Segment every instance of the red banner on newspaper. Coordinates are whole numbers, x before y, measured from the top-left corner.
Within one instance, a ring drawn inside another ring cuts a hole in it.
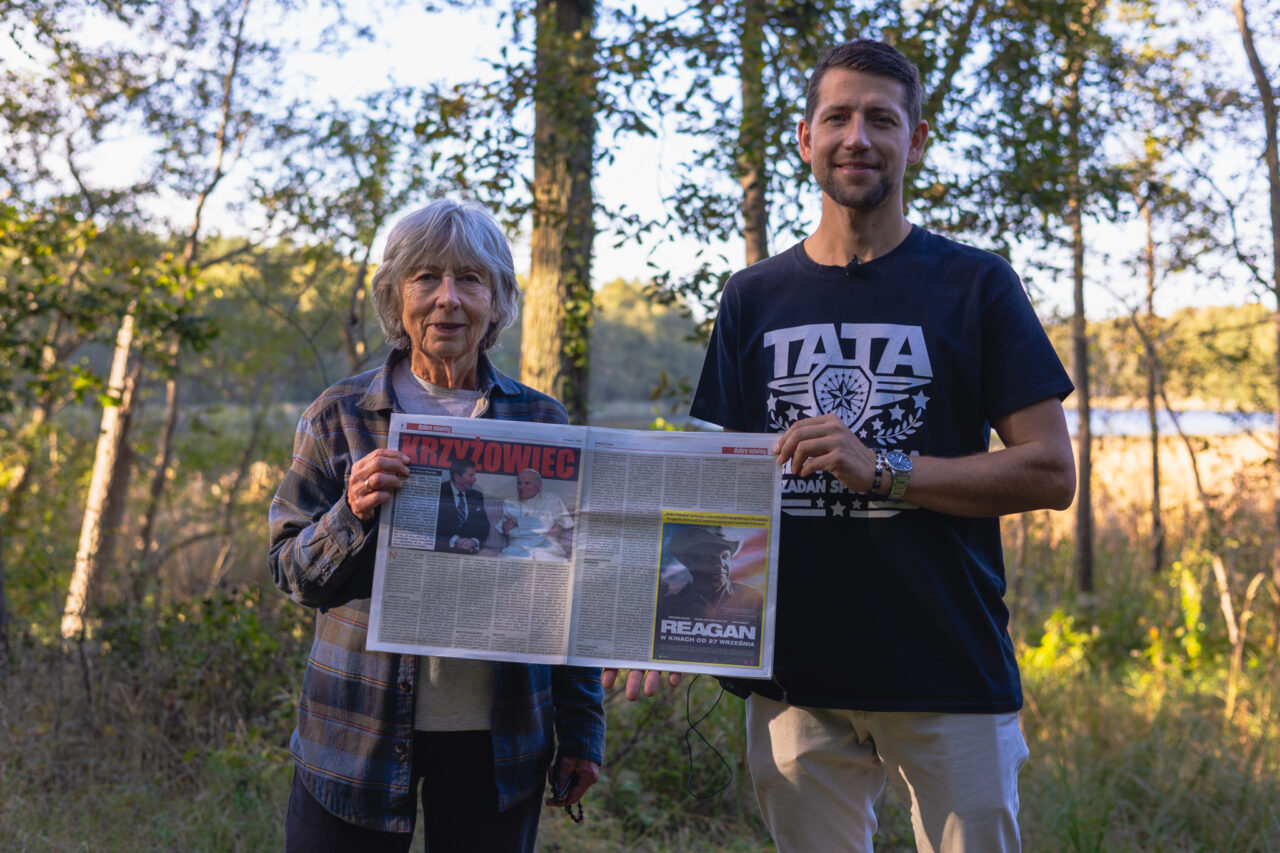
[[[444,435],[431,435],[401,433],[400,451],[410,457],[409,464],[439,468],[447,467],[455,460],[469,460],[475,463],[480,473],[516,475],[526,469],[532,469],[544,477],[559,480],[577,480],[579,472],[579,448],[500,441]]]

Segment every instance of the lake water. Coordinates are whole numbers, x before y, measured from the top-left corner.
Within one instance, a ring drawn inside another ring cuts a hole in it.
[[[1204,436],[1237,434],[1249,431],[1270,431],[1276,428],[1275,414],[1269,413],[1230,413],[1194,410],[1177,413],[1182,430],[1189,435]],[[1089,413],[1093,435],[1136,436],[1149,434],[1148,412],[1144,409],[1093,409]],[[1157,421],[1162,434],[1177,435],[1173,421],[1168,412],[1162,409],[1158,414]],[[1078,417],[1075,408],[1066,408],[1068,428],[1073,436],[1077,430]]]
[[[1237,434],[1248,431],[1269,431],[1275,429],[1275,415],[1271,413],[1239,414],[1197,410],[1178,413],[1182,429],[1189,435],[1204,436]],[[649,401],[613,402],[593,408],[590,421],[596,425],[645,429],[660,413],[666,420],[677,424],[716,429],[684,414],[672,414],[664,407]],[[1143,409],[1117,409],[1095,408],[1090,411],[1093,430],[1095,436],[1142,436],[1148,434],[1147,412]],[[1168,412],[1161,410],[1158,416],[1158,423],[1163,434],[1172,436],[1177,434]],[[1075,408],[1066,408],[1068,429],[1073,436],[1076,432],[1077,416]]]

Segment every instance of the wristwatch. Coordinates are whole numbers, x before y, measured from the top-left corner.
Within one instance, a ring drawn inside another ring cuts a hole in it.
[[[888,499],[894,501],[901,500],[906,491],[913,466],[910,456],[901,450],[896,449],[886,452],[884,459],[888,469],[892,476],[892,484]]]

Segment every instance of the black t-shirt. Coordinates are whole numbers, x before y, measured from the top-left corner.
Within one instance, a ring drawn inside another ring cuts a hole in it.
[[[835,412],[865,444],[931,456],[954,457],[987,451],[991,421],[1051,397],[1064,398],[1073,389],[1014,272],[1003,259],[914,227],[902,244],[878,259],[846,268],[816,265],[800,245],[734,275],[727,284],[690,414],[731,430],[780,433],[797,419]],[[997,713],[1021,708],[1022,695],[1003,597],[1005,584],[998,518],[960,518],[848,491],[826,472],[802,479],[786,473],[783,480],[774,682],[752,682],[757,692],[800,705],[875,710]]]

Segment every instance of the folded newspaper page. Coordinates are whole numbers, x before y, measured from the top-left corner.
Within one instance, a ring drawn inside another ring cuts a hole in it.
[[[381,513],[368,643],[371,650],[504,661],[655,669],[757,678],[771,677],[781,476],[770,451],[776,435],[641,431],[462,418],[392,415],[389,445],[409,456],[411,476]]]

